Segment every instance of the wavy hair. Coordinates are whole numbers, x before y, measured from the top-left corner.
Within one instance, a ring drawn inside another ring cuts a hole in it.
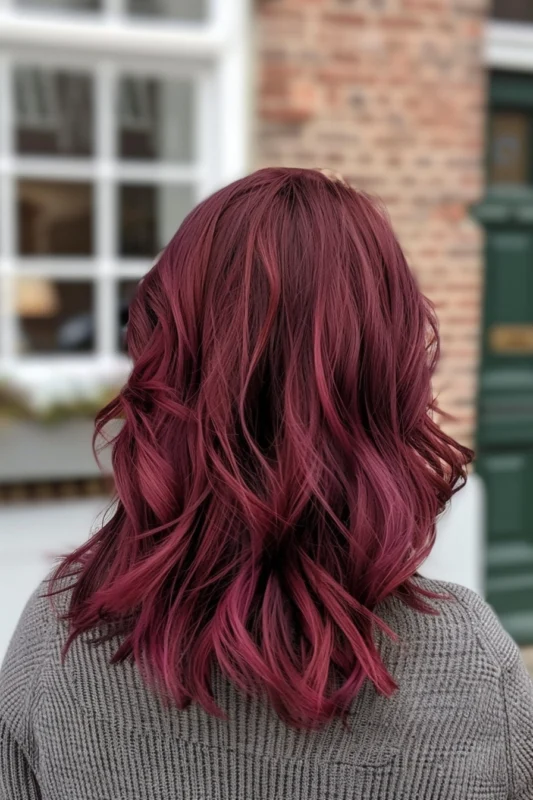
[[[121,419],[121,427],[111,444],[116,496],[110,519],[82,546],[62,558],[53,575],[51,592],[61,592],[60,579],[75,576],[65,614],[70,631],[63,656],[79,634],[102,627],[121,637],[112,661],[133,658],[145,679],[183,709],[192,701],[223,717],[212,690],[212,668],[217,666],[245,694],[265,693],[278,714],[291,726],[312,728],[345,713],[367,678],[387,697],[398,687],[382,661],[373,635],[376,627],[395,637],[376,612],[377,606],[391,594],[419,612],[436,613],[426,600],[436,596],[412,580],[434,543],[436,517],[464,481],[473,453],[449,437],[436,423],[431,380],[440,353],[437,323],[432,305],[420,292],[384,211],[365,194],[315,170],[272,168],[260,170],[216,192],[191,212],[137,290],[130,309],[126,343],[134,366],[119,395],[98,414],[95,437],[105,434],[110,421]]]

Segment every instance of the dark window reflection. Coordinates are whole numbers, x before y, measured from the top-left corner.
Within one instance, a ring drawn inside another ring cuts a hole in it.
[[[18,317],[18,352],[27,354],[44,353],[90,352],[94,350],[95,333],[94,316],[94,289],[92,281],[69,281],[28,277],[17,280],[16,306]]]
[[[70,72],[19,67],[14,72],[16,106],[15,117],[16,143],[17,151],[21,153],[72,156],[87,156],[93,153],[93,102],[92,79],[89,75]]]
[[[493,0],[492,16],[496,18],[517,21],[533,21],[533,5],[532,0]]]
[[[191,186],[180,186],[127,184],[119,187],[119,218],[120,222],[119,243],[119,254],[129,257],[146,257],[153,258],[169,241],[195,202]]]
[[[98,11],[102,9],[102,0],[15,0],[17,6],[28,8],[51,10],[86,11]]]
[[[530,118],[526,113],[519,111],[497,110],[492,112],[490,128],[490,150],[489,181],[493,184],[527,184],[530,180]]]
[[[152,186],[127,185],[120,188],[120,217],[121,229],[120,254],[127,256],[151,256],[157,252],[156,195],[156,188]]]
[[[193,86],[189,80],[157,80],[149,78],[125,77],[119,82],[119,125],[119,155],[124,158],[133,159],[190,161],[193,153]]]
[[[119,281],[118,288],[118,307],[117,311],[118,317],[118,340],[117,344],[119,351],[126,352],[126,334],[129,315],[129,306],[132,300],[138,285],[138,280],[127,279]]]
[[[21,255],[91,255],[93,251],[92,239],[93,221],[92,185],[88,183],[30,180],[23,179],[18,181],[18,250]]]
[[[126,0],[126,8],[130,13],[148,16],[154,16],[170,18],[187,21],[200,21],[206,18],[207,6],[207,0]]]

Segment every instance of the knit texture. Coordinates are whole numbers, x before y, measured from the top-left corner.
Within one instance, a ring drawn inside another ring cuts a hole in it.
[[[353,703],[347,728],[338,720],[315,732],[293,730],[281,721],[265,701],[243,697],[219,674],[214,681],[216,698],[229,715],[227,722],[210,716],[196,705],[182,711],[164,705],[143,683],[134,664],[128,662],[112,666],[107,662],[117,643],[89,646],[93,633],[76,640],[62,667],[59,654],[67,631],[51,612],[48,600],[38,597],[47,587],[43,583],[27,603],[0,672],[0,800],[224,800],[442,800],[533,800],[533,686],[514,642],[503,630],[492,610],[476,594],[460,586],[416,578],[426,588],[452,595],[449,601],[431,601],[441,612],[437,617],[416,613],[394,598],[382,603],[377,612],[400,637],[400,644],[376,634],[384,660],[400,687],[391,700],[378,696],[369,682]]]

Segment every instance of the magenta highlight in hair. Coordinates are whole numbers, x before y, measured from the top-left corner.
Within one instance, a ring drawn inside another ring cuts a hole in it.
[[[96,437],[116,418],[123,422],[111,446],[117,497],[111,519],[90,539],[58,564],[50,590],[61,591],[60,578],[75,577],[66,618],[70,632],[64,656],[75,637],[92,629],[111,628],[120,638],[113,661],[133,658],[146,680],[182,708],[194,700],[212,714],[221,714],[212,691],[212,668],[216,666],[246,694],[265,693],[280,716],[296,727],[314,727],[345,713],[367,678],[387,697],[398,687],[381,660],[372,634],[376,626],[393,636],[375,610],[391,594],[419,612],[433,612],[425,599],[433,596],[411,580],[434,544],[436,517],[463,482],[473,453],[445,434],[433,419],[438,410],[430,387],[440,348],[433,306],[421,293],[383,210],[364,194],[315,170],[268,168],[237,181],[198,204],[140,284],[130,309],[127,343],[134,367],[122,392],[97,416]]]

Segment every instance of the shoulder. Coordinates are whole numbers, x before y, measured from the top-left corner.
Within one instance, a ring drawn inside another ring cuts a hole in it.
[[[432,593],[441,595],[442,599],[427,599],[427,603],[435,612],[435,616],[414,611],[397,599],[389,599],[383,604],[384,618],[399,635],[400,639],[422,642],[427,655],[440,659],[451,658],[457,663],[462,655],[475,656],[479,664],[491,664],[497,671],[510,668],[520,656],[519,648],[503,627],[492,607],[475,592],[461,585],[416,576],[413,580],[417,586]]]
[[[53,640],[57,631],[58,614],[62,609],[64,595],[60,595],[57,599],[48,597],[50,589],[50,575],[38,585],[26,603],[10,642],[0,669],[0,719],[12,732],[16,737],[25,738],[27,722],[37,698],[36,687]]]
[[[416,582],[424,588],[436,593],[447,595],[450,599],[429,602],[435,605],[444,626],[459,633],[463,631],[468,638],[483,651],[487,659],[501,669],[508,669],[520,655],[518,646],[502,625],[492,606],[473,590],[457,584],[417,577]]]

